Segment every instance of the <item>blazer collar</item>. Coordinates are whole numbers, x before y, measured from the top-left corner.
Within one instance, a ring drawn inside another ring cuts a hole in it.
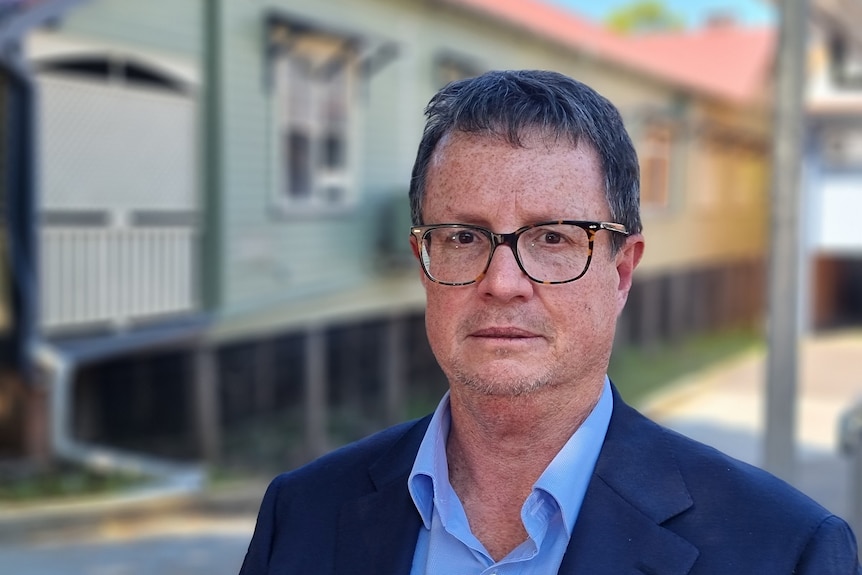
[[[593,572],[600,566],[603,573],[665,575],[684,575],[689,573],[699,553],[693,545],[661,524],[690,508],[692,500],[670,448],[666,443],[667,432],[625,404],[614,388],[614,410],[603,447],[598,460],[559,573],[566,574]]]
[[[420,443],[430,420],[428,416],[409,426],[404,435],[394,443],[387,453],[369,468],[369,477],[374,489],[369,492],[344,504],[339,517],[335,559],[335,574],[357,573],[410,574],[415,546],[421,524],[420,516],[411,499],[407,487],[408,477]]]

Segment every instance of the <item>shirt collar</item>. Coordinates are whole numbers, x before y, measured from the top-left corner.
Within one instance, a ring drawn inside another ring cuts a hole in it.
[[[448,477],[448,462],[446,456],[446,442],[451,424],[449,391],[447,391],[437,406],[418,450],[411,473],[408,480],[408,488],[426,529],[430,529],[433,510],[435,492],[440,493],[445,490],[451,490]]]
[[[602,393],[596,405],[587,418],[564,445],[533,486],[535,490],[541,490],[554,499],[561,510],[565,529],[571,534],[607,431],[613,407],[613,400],[609,379],[605,377]],[[409,492],[426,528],[430,529],[436,496],[440,505],[448,505],[447,496],[453,493],[448,477],[448,464],[446,456],[446,442],[451,424],[450,413],[450,400],[448,390],[437,406],[418,450],[408,482]]]
[[[613,396],[608,378],[606,376],[600,399],[587,418],[564,445],[539,478],[534,485],[534,490],[542,490],[554,498],[562,513],[562,518],[567,532],[571,534],[605,438],[609,424],[613,407]]]

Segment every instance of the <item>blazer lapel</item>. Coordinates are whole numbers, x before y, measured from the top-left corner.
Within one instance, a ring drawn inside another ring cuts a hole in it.
[[[374,490],[344,504],[339,517],[335,559],[335,574],[374,573],[384,575],[409,575],[421,520],[407,489],[407,481],[417,450],[430,420],[429,416],[416,424],[398,441],[388,453],[369,468],[369,474]]]
[[[697,549],[688,542],[669,530],[661,527],[630,504],[600,479],[594,477],[588,490],[562,564],[559,570],[559,574],[574,575],[588,573],[596,575],[684,575],[689,572],[698,555]]]
[[[339,531],[335,562],[335,574],[372,573],[386,575],[409,575],[421,520],[406,489],[408,475],[404,475],[402,487],[393,483],[374,493],[348,503],[343,507],[338,526]]]
[[[605,441],[588,488],[559,573],[563,574],[662,575],[684,575],[689,573],[699,553],[693,545],[661,524],[691,508],[692,500],[670,449],[665,447],[665,431],[626,405],[614,389],[614,411]]]

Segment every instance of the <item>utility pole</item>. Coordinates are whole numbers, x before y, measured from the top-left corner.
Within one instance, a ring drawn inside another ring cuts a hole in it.
[[[791,483],[795,480],[795,450],[799,336],[798,311],[799,307],[798,260],[800,247],[799,218],[804,132],[803,102],[804,98],[808,0],[784,0],[777,3],[780,16],[775,99],[772,188],[771,201],[771,238],[768,285],[768,338],[766,408],[766,427],[764,451],[764,465],[767,470]]]

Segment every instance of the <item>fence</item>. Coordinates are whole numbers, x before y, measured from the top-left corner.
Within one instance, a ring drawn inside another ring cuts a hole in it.
[[[135,321],[194,310],[197,306],[196,270],[197,259],[195,255],[197,230],[193,227],[103,227],[43,226],[41,232],[40,268],[41,288],[41,326],[46,331],[95,325],[119,327]]]

